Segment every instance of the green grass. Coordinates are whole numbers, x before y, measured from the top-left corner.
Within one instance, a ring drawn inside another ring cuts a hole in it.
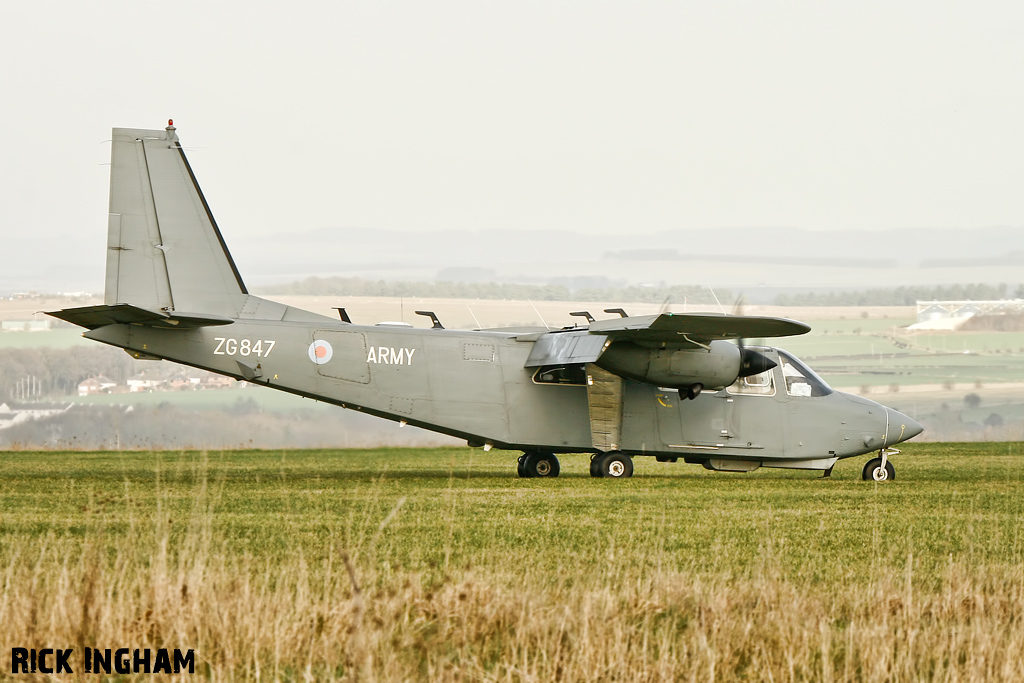
[[[896,459],[897,479],[883,485],[859,480],[864,458],[841,462],[829,480],[816,473],[772,470],[732,475],[638,458],[632,480],[590,479],[586,456],[564,456],[562,476],[553,480],[515,478],[515,454],[462,448],[299,451],[2,453],[0,490],[0,649],[29,646],[196,647],[200,675],[221,679],[330,680],[788,680],[793,681],[1018,680],[1023,673],[1024,597],[1024,443],[910,444]]]
[[[887,385],[894,383],[905,385],[960,383],[981,381],[986,384],[1024,381],[1024,354],[1012,355],[934,355],[902,352],[899,356],[878,356],[866,358],[830,358],[812,362],[812,367],[833,386]]]
[[[840,463],[831,479],[821,480],[816,473],[765,469],[746,475],[707,472],[696,466],[661,464],[637,457],[636,477],[628,481],[591,480],[586,456],[564,456],[562,477],[552,480],[522,480],[514,477],[514,454],[461,449],[345,451],[174,453],[12,453],[4,456],[0,508],[5,555],[19,544],[34,544],[50,533],[79,534],[99,514],[113,543],[136,522],[154,517],[159,506],[184,520],[190,512],[200,477],[207,477],[216,490],[212,533],[230,552],[275,560],[299,552],[312,559],[334,551],[342,535],[363,524],[375,525],[403,499],[404,503],[380,540],[377,552],[390,563],[425,571],[437,566],[524,563],[540,567],[556,584],[602,567],[614,547],[659,564],[685,566],[698,573],[750,575],[770,553],[790,580],[819,582],[831,589],[868,582],[873,572],[903,569],[909,553],[915,556],[915,570],[923,581],[935,582],[950,558],[987,563],[1019,563],[1024,556],[1024,444],[912,444],[897,458],[898,480],[884,487],[860,481],[861,458]]]

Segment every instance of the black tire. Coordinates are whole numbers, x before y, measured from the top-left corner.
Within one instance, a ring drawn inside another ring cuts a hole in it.
[[[601,471],[601,461],[603,457],[604,453],[597,453],[592,456],[590,464],[590,476],[596,478],[602,477],[603,475]]]
[[[525,478],[529,476],[526,471],[525,466],[525,461],[528,456],[529,455],[524,453],[523,455],[519,456],[517,466],[517,475],[521,478]]]
[[[862,474],[863,480],[880,482],[891,481],[895,479],[895,470],[891,462],[887,460],[884,470],[882,467],[882,462],[881,458],[873,458],[867,462],[863,469]]]
[[[603,477],[618,478],[627,478],[633,476],[633,465],[631,457],[623,452],[614,451],[604,454],[600,461],[601,472]]]
[[[560,473],[560,464],[556,456],[552,453],[530,453],[525,458],[523,467],[527,477],[557,477]]]

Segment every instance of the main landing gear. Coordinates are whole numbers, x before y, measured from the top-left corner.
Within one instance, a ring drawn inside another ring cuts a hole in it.
[[[589,471],[592,477],[628,478],[633,476],[633,464],[631,456],[620,451],[612,451],[593,454]],[[522,478],[547,477],[557,477],[560,473],[560,464],[554,453],[546,452],[526,452],[518,458],[517,475]]]
[[[518,476],[522,478],[543,477],[557,477],[560,472],[560,465],[558,459],[553,453],[545,452],[531,452],[522,454],[519,458],[517,470]]]
[[[611,451],[593,454],[590,466],[590,473],[592,477],[626,478],[633,476],[633,465],[631,457],[627,454],[620,451]]]
[[[886,449],[884,448],[879,451],[879,457],[869,460],[864,467],[862,474],[863,480],[868,481],[882,482],[894,480],[895,476],[895,470],[888,457],[899,452],[897,449]]]

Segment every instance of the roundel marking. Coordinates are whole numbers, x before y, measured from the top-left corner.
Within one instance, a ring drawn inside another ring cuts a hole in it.
[[[322,365],[330,361],[333,355],[333,350],[329,342],[322,340],[315,340],[310,345],[308,349],[308,355],[310,360],[317,365]]]

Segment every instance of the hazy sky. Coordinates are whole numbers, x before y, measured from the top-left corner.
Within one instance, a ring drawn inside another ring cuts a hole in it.
[[[731,226],[793,226],[811,229],[1024,225],[1024,4],[1017,2],[467,2],[5,2],[0,5],[0,239],[4,268],[20,267],[42,254],[93,260],[102,268],[111,126],[162,128],[171,117],[229,243],[253,235],[337,226],[424,229],[552,228],[600,233]]]

